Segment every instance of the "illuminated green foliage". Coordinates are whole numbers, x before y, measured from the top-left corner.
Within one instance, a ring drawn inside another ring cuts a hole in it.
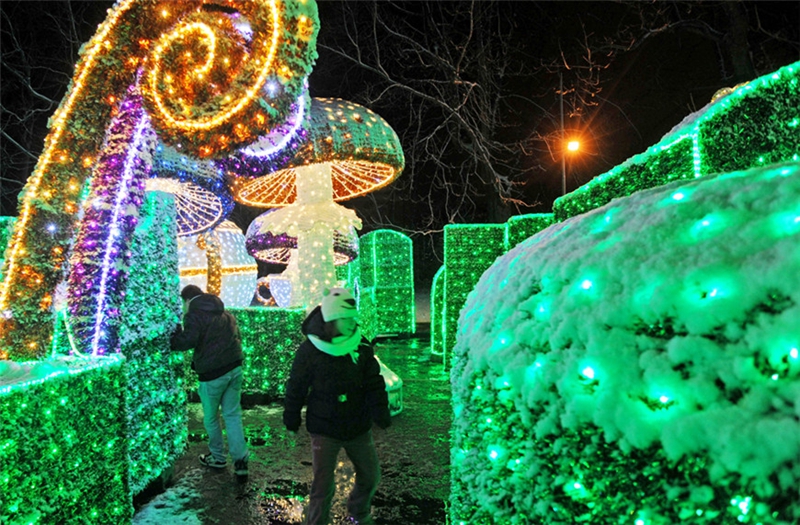
[[[131,271],[126,286],[126,293],[120,309],[120,347],[125,359],[128,382],[126,386],[127,433],[131,494],[137,494],[153,481],[183,453],[187,435],[184,354],[168,352],[170,337],[180,317],[179,281],[173,197],[163,193],[150,192],[143,204],[131,248]],[[62,310],[56,318],[53,346],[54,354],[66,355],[75,353]]]
[[[526,239],[547,228],[553,223],[553,214],[549,213],[543,214],[532,214],[520,215],[509,218],[506,224],[506,238],[505,240],[506,250],[512,249],[518,244]]]
[[[553,208],[556,223],[604,205],[616,198],[630,195],[637,191],[662,185],[680,179],[689,179],[708,174],[735,171],[798,159],[797,141],[798,131],[797,101],[800,96],[800,61],[752,81],[709,105],[705,111],[686,125],[675,130],[644,152],[600,175],[571,193],[555,200]]]
[[[133,513],[130,494],[125,390],[128,381],[123,359],[117,355],[72,363],[60,374],[46,373],[49,378],[36,378],[0,388],[0,523],[43,525],[61,523],[83,523],[117,525],[129,522]]]
[[[444,352],[444,337],[445,321],[444,314],[445,266],[443,265],[439,269],[434,276],[430,293],[430,334],[431,354],[441,356]]]
[[[10,217],[4,216],[0,218],[0,282],[3,278],[2,271],[3,264],[5,257],[5,251],[9,243],[13,231],[13,227],[17,217]]]
[[[362,322],[367,321],[364,317],[374,317],[370,331],[373,335],[388,334],[414,334],[416,327],[414,296],[413,255],[412,242],[409,237],[399,232],[384,229],[371,232],[361,237],[359,242],[360,278],[360,305],[362,313]]]
[[[796,441],[782,437],[796,435],[796,402],[784,393],[796,390],[800,363],[796,325],[796,251],[791,239],[800,231],[798,194],[798,63],[753,81],[718,101],[656,145],[554,203],[554,225],[546,247],[537,252],[532,242],[523,271],[511,269],[523,256],[500,259],[475,288],[462,315],[452,371],[454,422],[452,432],[450,522],[463,525],[601,523],[646,525],[755,523],[775,525],[798,522]],[[565,223],[566,219],[597,209],[615,199],[681,179],[689,180],[642,193]],[[524,292],[496,300],[503,286]]]
[[[153,481],[183,453],[187,436],[186,396],[184,391],[183,354],[167,352],[170,337],[179,319],[180,309],[175,207],[173,196],[158,192],[149,192],[143,205],[131,248],[131,271],[126,287],[126,294],[120,309],[120,333],[121,353],[125,356],[128,375],[127,408],[131,493],[137,495]]]
[[[301,308],[255,308],[233,309],[228,310],[236,317],[241,332],[244,357],[243,372],[243,392],[249,394],[258,394],[273,398],[283,397],[285,390],[285,385],[295,353],[304,339],[300,329],[305,316],[305,310]]]
[[[444,321],[445,325],[443,346],[446,352],[450,352],[455,345],[456,331],[459,315],[469,293],[474,287],[483,273],[496,259],[506,251],[506,229],[504,224],[472,224],[468,225],[446,225],[444,231],[445,272],[444,311]]]

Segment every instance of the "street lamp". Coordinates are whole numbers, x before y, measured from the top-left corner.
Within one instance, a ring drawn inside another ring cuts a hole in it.
[[[577,152],[580,148],[580,142],[577,140],[571,140],[567,141],[563,140],[566,142],[565,148],[563,141],[562,144],[562,196],[566,194],[566,160],[567,154]]]
[[[561,141],[562,175],[562,196],[566,194],[566,158],[567,154],[577,152],[580,148],[580,142],[574,139],[567,141],[566,138],[566,131],[564,125],[563,94],[563,78],[561,72],[559,72],[559,83],[560,105]]]

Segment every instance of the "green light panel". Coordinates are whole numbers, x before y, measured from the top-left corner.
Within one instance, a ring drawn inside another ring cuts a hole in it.
[[[169,351],[169,339],[181,314],[174,197],[163,192],[148,192],[140,213],[140,218],[132,241],[131,269],[126,286],[125,297],[120,310],[120,338],[121,352],[125,356],[129,382],[127,390],[129,455],[130,459],[131,493],[139,494],[183,453],[187,437],[186,398],[184,388],[183,353]]]
[[[450,224],[444,227],[444,264],[446,268],[444,299],[444,339],[443,344],[445,355],[449,354],[455,345],[457,325],[460,313],[466,301],[467,296],[477,283],[480,277],[505,250],[506,224],[484,224],[454,225]]]
[[[335,268],[337,281],[343,282],[345,287],[353,291],[354,295],[357,297],[356,293],[358,289],[359,285],[361,265],[359,257],[344,265],[336,266]]]
[[[547,213],[543,214],[530,214],[514,216],[510,218],[506,223],[506,238],[505,240],[506,250],[512,249],[519,243],[541,231],[553,224],[554,218],[552,213]]]
[[[359,243],[359,258],[361,262],[360,279],[361,289],[360,305],[363,311],[368,317],[374,304],[374,335],[389,334],[410,334],[416,331],[416,317],[414,299],[413,250],[412,240],[402,233],[385,229],[371,232],[361,237]]]
[[[17,217],[0,216],[0,282],[3,278],[2,270],[5,257],[5,251],[10,240],[10,237],[13,233],[13,227]]]
[[[430,336],[431,352],[433,355],[442,356],[444,352],[445,322],[444,294],[445,288],[445,267],[443,264],[433,277],[430,297],[431,305],[430,313],[431,317],[430,322]]]
[[[305,316],[305,310],[300,308],[252,307],[239,309],[233,308],[228,309],[237,320],[241,333],[244,358],[243,371],[243,393],[265,396],[269,399],[277,399],[285,394],[285,385],[295,353],[304,339],[300,329]],[[189,370],[191,352],[186,353],[187,386],[193,393],[197,391],[197,374]]]
[[[46,361],[16,364],[32,367],[29,376],[18,383],[6,384],[0,388],[0,523],[42,525],[68,523],[84,523],[114,525],[131,522],[133,511],[130,495],[126,430],[125,392],[127,381],[124,360],[118,356],[96,358],[90,361]]]
[[[604,205],[616,198],[630,195],[637,191],[662,185],[680,179],[689,179],[707,174],[740,170],[799,159],[797,142],[800,131],[800,118],[797,111],[800,86],[800,61],[750,82],[708,106],[706,110],[684,126],[676,129],[642,154],[637,155],[554,202],[553,209],[556,223]]]

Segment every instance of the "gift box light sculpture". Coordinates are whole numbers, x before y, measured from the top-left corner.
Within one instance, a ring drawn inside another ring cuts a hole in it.
[[[179,237],[178,242],[178,253],[181,288],[189,284],[194,284],[206,291],[220,297],[227,307],[238,308],[250,306],[256,287],[258,268],[245,246],[245,238],[238,226],[230,221],[224,221],[220,226],[204,233]]]
[[[150,124],[163,142],[199,159],[225,155],[298,118],[298,101],[304,98],[306,80],[316,58],[317,13],[315,1],[248,1],[222,0],[217,6],[198,0],[175,2],[120,0],[83,50],[71,86],[54,116],[42,155],[22,194],[20,212],[3,270],[6,277],[0,286],[0,358],[28,359],[46,354],[53,334],[53,293],[63,278],[63,265],[71,247],[85,183],[100,156],[103,137],[129,87],[137,82],[137,71],[141,71],[141,88]]]
[[[299,278],[297,252],[297,238],[284,233],[277,235],[272,233],[271,219],[276,210],[272,209],[262,214],[251,222],[248,228],[245,241],[248,252],[255,258],[266,263],[286,265],[286,269],[280,274],[269,275],[264,283],[268,285],[278,306],[285,307],[291,305],[291,293],[293,289],[297,289],[297,282]],[[344,233],[337,230],[333,234],[334,265],[339,266],[348,264],[358,256],[359,242],[355,229],[351,227]]]

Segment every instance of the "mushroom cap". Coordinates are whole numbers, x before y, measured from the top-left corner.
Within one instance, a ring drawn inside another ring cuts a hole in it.
[[[235,199],[243,204],[260,207],[282,207],[294,203],[297,197],[295,167],[328,162],[331,166],[334,201],[342,201],[371,192],[392,182],[404,168],[404,155],[397,135],[384,119],[367,108],[341,99],[313,98],[305,123],[287,146],[288,150],[266,159],[239,154],[225,163],[229,184]],[[293,155],[287,159],[288,153],[294,151]]]
[[[195,234],[214,228],[225,220],[234,207],[233,199],[224,183],[222,170],[210,161],[200,160],[181,153],[174,148],[160,142],[154,151],[152,177],[147,182],[147,190],[152,191],[163,191],[175,195],[178,236]]]
[[[252,221],[247,230],[245,243],[248,251],[254,258],[264,262],[276,264],[288,264],[291,257],[292,250],[297,248],[297,238],[286,233],[275,234],[270,231],[269,216],[276,209],[270,209]],[[338,266],[346,264],[358,257],[358,238],[355,228],[350,227],[343,231],[336,230],[333,235],[334,249],[334,265]]]

